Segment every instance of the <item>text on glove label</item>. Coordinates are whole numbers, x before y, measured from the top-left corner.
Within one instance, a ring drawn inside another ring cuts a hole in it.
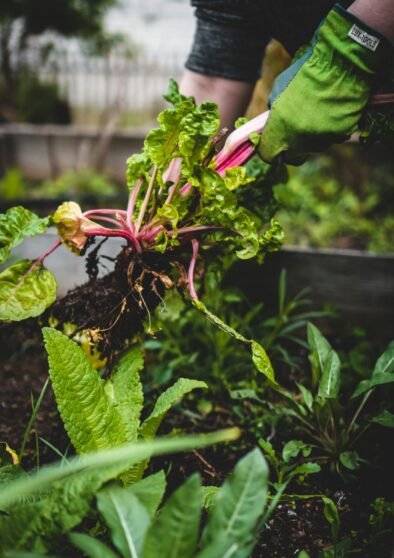
[[[372,51],[376,51],[377,48],[380,42],[378,38],[366,32],[360,28],[355,24],[354,24],[350,30],[348,36],[361,45],[367,48]]]

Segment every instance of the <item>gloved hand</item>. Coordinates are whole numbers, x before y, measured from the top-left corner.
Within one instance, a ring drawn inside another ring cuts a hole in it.
[[[343,142],[356,130],[362,113],[378,77],[387,65],[392,64],[393,49],[387,40],[364,24],[337,4],[329,13],[315,34],[312,45],[301,57],[279,76],[274,84],[270,100],[271,112],[261,136],[258,151],[263,160],[271,163],[279,154],[283,154],[282,160],[292,164],[301,164],[310,152],[323,151],[332,144]]]

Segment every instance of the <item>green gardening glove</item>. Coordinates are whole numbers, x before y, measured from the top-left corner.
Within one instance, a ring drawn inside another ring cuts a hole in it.
[[[383,72],[386,64],[391,64],[393,49],[385,38],[371,29],[337,4],[329,13],[315,34],[312,45],[299,59],[277,78],[270,98],[271,112],[261,136],[258,151],[263,160],[271,162],[281,154],[284,161],[291,164],[301,164],[307,157],[310,152],[323,151],[334,143],[341,143],[357,130],[357,126],[372,89]]]

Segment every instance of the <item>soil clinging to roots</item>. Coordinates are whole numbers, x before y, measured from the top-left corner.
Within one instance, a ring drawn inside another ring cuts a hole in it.
[[[146,252],[138,255],[128,246],[124,247],[116,258],[114,270],[103,277],[98,277],[98,246],[88,255],[86,268],[90,280],[70,291],[49,309],[48,315],[57,321],[57,327],[70,323],[77,327],[76,332],[87,331],[102,357],[107,357],[110,363],[116,352],[124,348],[126,342],[142,329],[145,318],[150,315],[163,300],[165,289],[175,285],[169,275],[171,271],[171,264],[168,258],[156,252]]]

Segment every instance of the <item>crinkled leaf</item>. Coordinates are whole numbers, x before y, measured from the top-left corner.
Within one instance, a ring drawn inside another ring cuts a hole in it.
[[[169,81],[169,86],[167,92],[163,95],[164,99],[175,106],[179,104],[181,102],[187,99],[187,97],[181,94],[179,90],[179,86],[175,80],[171,78]]]
[[[57,330],[49,328],[43,328],[45,346],[48,354],[49,372],[58,407],[66,430],[74,447],[78,453],[86,453],[101,449],[111,448],[126,443],[126,431],[120,415],[115,406],[111,402],[104,389],[104,382],[92,366],[88,357],[78,344]]]
[[[176,490],[164,505],[158,517],[147,533],[143,554],[143,558],[165,558],[192,558],[196,549],[198,536],[202,501],[201,487],[200,480],[198,475],[192,475],[181,487]]]
[[[208,387],[206,383],[202,381],[184,378],[179,378],[174,385],[169,388],[163,393],[159,397],[151,414],[144,422],[141,426],[140,431],[140,435],[146,439],[150,439],[154,437],[163,419],[172,406],[182,399],[185,395],[198,388],[206,388]]]
[[[247,171],[245,167],[234,167],[226,170],[226,172],[223,178],[226,186],[231,192],[241,186],[251,183],[255,181],[254,177],[247,177]]]
[[[146,533],[150,523],[150,518],[146,509],[130,489],[114,485],[103,489],[99,493],[97,497],[97,506],[107,525],[110,528],[111,538],[114,545],[121,554],[123,558],[140,558]]]
[[[39,536],[50,538],[54,535],[67,532],[79,524],[89,511],[94,496],[104,483],[116,477],[125,467],[124,463],[116,463],[100,468],[88,469],[54,482],[49,489],[41,493],[37,493],[27,500],[24,498],[10,507],[7,516],[0,515],[0,551],[6,548],[30,550],[32,542]]]
[[[58,233],[64,244],[74,253],[79,254],[86,245],[88,239],[87,232],[96,233],[103,228],[84,216],[80,207],[76,202],[63,202],[57,209],[52,218],[53,221],[57,228]]]
[[[126,170],[127,182],[128,188],[131,189],[135,186],[138,180],[143,179],[149,179],[149,172],[152,166],[152,163],[146,153],[147,152],[142,151],[141,153],[136,153],[131,156],[127,161],[127,172]]]
[[[125,352],[119,359],[111,376],[105,383],[105,390],[107,395],[119,414],[125,428],[126,438],[126,442],[132,442],[137,439],[140,422],[140,417],[143,406],[143,391],[139,373],[142,369],[144,364],[143,355],[142,351],[140,347],[133,347]]]
[[[253,544],[253,535],[256,524],[264,509],[268,493],[268,468],[260,451],[256,449],[239,461],[233,472],[220,489],[215,498],[214,507],[210,515],[202,536],[203,548],[211,546],[219,537],[224,536],[225,545],[236,545],[237,551],[233,554],[234,558],[246,558],[250,555]],[[227,551],[229,546],[225,546]]]
[[[17,206],[9,209],[4,214],[0,214],[0,263],[4,262],[8,257],[12,249],[23,241],[27,237],[31,237],[44,232],[48,226],[50,221],[50,217],[44,218],[40,218],[35,214],[21,206]]]
[[[33,267],[34,262],[31,260],[21,260],[6,269],[0,273],[0,320],[6,320],[19,321],[42,314],[55,300],[56,296],[57,282],[52,274],[40,262]]]
[[[379,385],[382,385],[394,382],[394,342],[391,342],[385,352],[380,356],[375,365],[371,378],[368,380],[364,380],[360,382],[352,396],[354,398]]]

